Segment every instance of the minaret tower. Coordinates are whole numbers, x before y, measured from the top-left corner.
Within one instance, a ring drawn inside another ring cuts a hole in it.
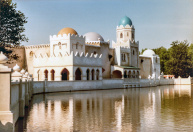
[[[138,68],[139,54],[139,42],[135,42],[135,29],[133,24],[130,18],[126,16],[124,16],[119,22],[119,23],[116,29],[117,40],[116,44],[113,40],[112,45],[112,46],[115,50],[116,57],[115,58],[115,64],[119,65],[120,66],[125,66],[134,67]]]
[[[116,31],[117,37],[117,43],[123,44],[122,47],[123,46],[130,46],[128,45],[123,45],[125,44],[124,43],[128,42],[132,41],[131,42],[135,40],[135,29],[130,18],[126,16],[124,16],[120,21],[118,26],[117,27]]]

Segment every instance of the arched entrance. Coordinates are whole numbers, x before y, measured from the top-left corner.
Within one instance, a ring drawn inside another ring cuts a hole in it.
[[[88,68],[86,72],[87,76],[87,80],[90,80],[90,70]]]
[[[99,70],[97,68],[96,73],[96,80],[99,80]]]
[[[44,72],[45,78],[46,79],[48,79],[48,72],[47,68]]]
[[[69,71],[65,68],[64,68],[61,73],[61,80],[69,80]]]
[[[124,71],[124,78],[127,78],[127,73],[128,72]]]
[[[94,78],[95,72],[93,68],[91,72],[92,74],[92,80],[94,80]]]
[[[122,72],[118,70],[114,70],[116,71],[113,71],[113,78],[122,78]]]
[[[133,71],[133,78],[135,78],[135,71]]]
[[[55,79],[55,72],[52,68],[51,73],[51,81],[54,81]]]
[[[133,77],[131,75],[131,71],[129,71],[128,74],[128,78],[129,78]]]
[[[81,72],[80,68],[77,68],[76,72],[75,70],[75,80],[81,80]]]

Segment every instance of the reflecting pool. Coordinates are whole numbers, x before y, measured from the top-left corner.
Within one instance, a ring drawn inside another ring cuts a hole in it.
[[[31,102],[31,106],[26,113],[26,117],[23,119],[19,119],[16,126],[16,131],[35,132],[98,132],[115,132],[124,131],[122,132],[139,131],[147,132],[156,131],[160,132],[167,131],[193,131],[193,101],[191,85],[170,85],[168,86],[163,86],[147,88],[136,88],[113,90],[86,91],[80,92],[66,92],[35,95]]]

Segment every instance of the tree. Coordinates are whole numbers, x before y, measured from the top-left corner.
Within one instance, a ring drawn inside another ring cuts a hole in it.
[[[190,76],[193,77],[193,44],[191,44],[188,49],[188,55],[190,59],[190,63],[191,67],[190,72]]]
[[[171,74],[175,75],[175,77],[181,76],[182,77],[188,77],[190,75],[191,71],[191,64],[190,57],[188,55],[188,47],[189,45],[187,41],[181,42],[177,41],[173,41],[171,45],[173,45],[168,49],[169,55],[169,60],[166,62],[165,67],[166,65],[166,70],[167,74]]]
[[[16,55],[11,55],[12,51],[10,48],[11,47],[20,45],[22,41],[28,41],[28,40],[23,32],[25,31],[24,24],[27,23],[25,15],[20,11],[16,10],[16,5],[14,2],[13,4],[11,0],[0,0],[0,50],[4,52],[9,58],[16,57],[15,59],[17,58]]]

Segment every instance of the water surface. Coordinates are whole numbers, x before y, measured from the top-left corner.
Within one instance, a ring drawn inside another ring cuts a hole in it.
[[[167,131],[193,131],[193,101],[191,85],[177,85],[175,86],[171,85],[169,86],[163,86],[147,88],[136,88],[113,90],[88,91],[78,92],[70,92],[43,94],[34,96],[31,102],[31,106],[26,114],[25,118],[19,120],[16,126],[16,131],[35,132],[105,132],[126,132],[135,131],[152,132],[156,131],[160,132]]]

